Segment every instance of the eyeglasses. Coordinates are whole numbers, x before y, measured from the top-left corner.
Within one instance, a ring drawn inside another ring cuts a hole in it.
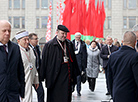
[[[31,38],[31,40],[38,40],[38,38]]]
[[[24,38],[21,40],[28,41],[29,41],[29,38]]]

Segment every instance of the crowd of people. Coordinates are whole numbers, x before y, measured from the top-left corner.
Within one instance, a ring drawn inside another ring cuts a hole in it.
[[[138,94],[137,90],[138,86],[138,55],[137,51],[138,41],[138,25],[134,26],[133,31],[129,31],[125,32],[123,37],[121,45],[116,37],[113,42],[113,39],[111,36],[107,36],[105,40],[101,39],[96,40],[96,37],[93,37],[92,41],[86,39],[85,42],[81,40],[81,33],[76,31],[75,35],[75,39],[72,41],[66,39],[69,30],[66,26],[62,25],[57,26],[56,36],[44,45],[42,55],[38,45],[38,38],[37,34],[33,33],[29,33],[25,30],[17,32],[15,36],[17,44],[10,41],[11,25],[8,21],[4,20],[0,20],[0,61],[1,65],[0,70],[0,102],[32,102],[32,86],[36,90],[38,102],[45,102],[44,98],[45,94],[43,84],[42,86],[42,81],[45,81],[45,85],[47,89],[47,102],[71,102],[72,98],[72,94],[76,88],[78,97],[82,96],[81,95],[81,89],[82,75],[86,75],[87,77],[89,88],[94,93],[96,83],[96,79],[101,71],[100,70],[100,66],[105,74],[106,81],[107,91],[106,95],[111,95],[114,102],[138,102]]]

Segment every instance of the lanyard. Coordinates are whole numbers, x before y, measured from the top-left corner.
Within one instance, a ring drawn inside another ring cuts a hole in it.
[[[20,49],[24,52],[25,52],[25,54],[29,62],[30,62],[30,50],[29,52],[29,56],[27,55],[28,54],[24,51],[25,50],[20,47]]]
[[[61,47],[63,51],[65,56],[67,56],[66,51],[66,43],[64,43],[64,49],[63,47],[59,40],[57,38],[57,40]]]

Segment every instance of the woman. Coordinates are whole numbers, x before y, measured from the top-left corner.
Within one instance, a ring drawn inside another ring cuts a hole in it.
[[[117,41],[117,43],[116,41],[114,45],[118,47],[119,50],[121,47],[120,43]]]
[[[91,47],[87,48],[87,55],[88,53],[87,62],[87,66],[86,71],[88,79],[89,85],[89,89],[92,91],[94,91],[95,87],[96,79],[98,76],[100,70],[99,69],[99,65],[101,64],[100,51],[97,46],[97,42],[96,41],[92,41],[90,44],[90,46]]]

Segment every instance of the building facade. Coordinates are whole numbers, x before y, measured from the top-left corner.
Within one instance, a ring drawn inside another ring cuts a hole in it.
[[[10,21],[12,25],[11,41],[13,39],[16,33],[17,32],[25,29],[30,32],[34,32],[38,34],[39,39],[39,43],[42,44],[45,42],[45,36],[47,28],[47,23],[49,12],[49,7],[50,1],[52,2],[52,39],[55,35],[56,30],[57,22],[56,24],[57,14],[57,0],[6,0],[0,0],[0,19],[5,19]],[[114,38],[118,38],[120,42],[121,41],[123,33],[128,30],[132,30],[132,27],[136,24],[138,23],[138,13],[137,15],[138,9],[138,0],[104,0],[104,1],[106,16],[104,27],[104,37],[106,37],[108,35],[112,36]],[[61,0],[63,4],[64,1],[65,0]],[[88,3],[89,0],[85,1]],[[64,3],[63,6],[64,8]]]

